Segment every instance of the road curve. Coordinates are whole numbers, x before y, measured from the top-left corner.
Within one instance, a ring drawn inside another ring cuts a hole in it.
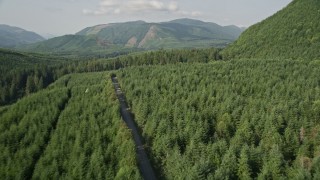
[[[120,103],[120,112],[123,119],[132,133],[136,146],[136,150],[138,159],[138,163],[139,167],[142,177],[146,180],[155,180],[157,179],[151,165],[146,152],[144,148],[143,142],[138,132],[138,130],[134,122],[133,117],[131,113],[127,104],[125,96],[122,91],[118,82],[117,78],[114,74],[111,78],[114,87],[118,98]]]

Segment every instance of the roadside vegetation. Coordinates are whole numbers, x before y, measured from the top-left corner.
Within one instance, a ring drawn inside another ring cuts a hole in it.
[[[288,178],[315,179],[320,178],[320,125],[319,121],[320,103],[320,63],[316,61],[272,60],[236,60],[238,61],[216,62],[208,64],[188,64],[127,68],[116,73],[134,114],[137,123],[147,143],[153,162],[164,179],[190,178],[195,179],[274,179]]]
[[[76,74],[63,77],[46,89],[26,97],[14,104],[6,107],[0,113],[0,145],[1,155],[0,176],[9,179],[45,179],[49,177],[56,179],[131,179],[141,179],[136,160],[135,147],[130,132],[120,118],[119,107],[111,82],[107,79],[111,76],[107,73],[90,73],[88,74]]]

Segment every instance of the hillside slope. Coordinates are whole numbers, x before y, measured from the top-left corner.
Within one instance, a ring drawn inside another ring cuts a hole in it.
[[[236,42],[223,51],[223,56],[226,58],[294,58],[292,59],[303,58],[314,59],[320,57],[320,12],[320,1],[316,0],[295,0],[285,8],[267,19],[247,29],[239,38]]]
[[[290,60],[244,60],[220,61],[208,63],[194,63],[124,68],[116,72],[120,84],[133,113],[137,124],[144,136],[155,167],[159,172],[159,179],[294,179],[320,179],[320,91],[319,87],[320,61]]]
[[[176,48],[216,47],[223,47],[232,42],[241,34],[242,29],[235,26],[222,26],[212,23],[208,23],[196,20],[188,19],[179,19],[174,21],[159,23],[147,23],[143,21],[138,21],[122,23],[117,23],[93,26],[84,29],[74,35],[70,35],[54,38],[47,41],[26,46],[18,47],[23,50],[46,52],[53,52],[80,51],[84,52],[109,51],[117,51],[127,49],[136,49],[141,50],[145,49]]]
[[[0,47],[13,47],[18,45],[34,43],[39,42],[45,40],[44,38],[37,34],[33,32],[27,31],[23,29],[16,27],[5,25],[0,24]]]
[[[242,32],[241,28],[234,26],[228,26],[224,27],[214,23],[209,23],[191,19],[179,19],[168,22],[156,23],[147,23],[143,21],[140,21],[102,25],[87,28],[76,34],[79,35],[96,35],[99,39],[103,39],[111,44],[116,44],[122,46],[142,48],[158,48],[161,46],[165,48],[168,47],[190,46],[190,47],[198,41],[204,42],[209,40],[213,44],[217,45],[220,43],[226,43],[235,40]],[[179,44],[184,41],[184,44]]]
[[[111,82],[106,80],[110,77],[110,73],[88,73],[84,74],[76,74],[65,76],[57,81],[46,89],[37,93],[30,95],[7,107],[0,107],[0,157],[1,161],[0,166],[0,173],[1,179],[45,179],[49,177],[57,179],[141,179],[135,155],[135,146],[133,142],[130,130],[123,124],[119,114],[119,103],[117,102]]]

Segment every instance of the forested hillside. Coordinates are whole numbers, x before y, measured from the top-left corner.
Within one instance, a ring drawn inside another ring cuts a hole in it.
[[[183,64],[128,68],[115,72],[124,90],[137,122],[145,139],[155,166],[164,179],[313,179],[320,179],[320,87],[320,61],[268,60],[262,60],[239,60],[206,64]]]
[[[0,162],[0,177],[7,179],[47,179],[48,177],[56,179],[141,179],[136,160],[134,143],[132,142],[130,131],[126,128],[119,115],[119,106],[110,79],[109,73],[94,73],[92,74],[77,74],[65,76],[46,89],[22,99],[13,105],[0,109]]]
[[[118,52],[124,52],[161,49],[184,48],[195,48],[224,47],[235,40],[244,31],[240,28],[235,26],[221,26],[217,24],[204,22],[198,20],[186,19],[179,19],[174,21],[158,23],[149,23],[142,21],[138,21],[122,23],[115,23],[98,25],[86,28],[73,35],[67,35],[50,39],[46,41],[25,46],[19,46],[18,49],[27,51],[36,52],[75,54],[100,54],[104,53],[110,54]]]
[[[257,58],[296,59],[319,59],[320,55],[320,20],[320,0],[294,0],[287,7],[265,20],[257,24],[252,26],[241,35],[237,41],[223,51],[223,55],[225,59],[234,58],[232,59],[243,58]]]
[[[187,19],[182,19],[161,23],[147,23],[140,21],[102,25],[87,28],[74,35],[68,35],[20,48],[33,52],[29,53],[0,49],[0,179],[142,179],[146,173],[144,169],[154,169],[160,179],[320,179],[320,22],[320,0],[293,0],[288,6],[269,18],[247,29],[236,42],[225,49],[192,49],[201,47],[224,46],[236,39],[239,28],[232,26],[223,27],[216,24]],[[122,119],[129,124],[127,118],[132,115],[134,122],[130,120],[131,126],[137,125],[138,131],[129,129]],[[149,153],[147,158],[138,153],[145,150]],[[159,51],[134,52],[159,48]],[[148,157],[152,166],[145,168]],[[48,54],[37,54],[32,51],[45,52]],[[111,74],[115,85],[115,90],[111,82]],[[174,50],[169,48],[188,48]]]
[[[59,78],[66,74],[88,72],[99,72],[109,70],[113,70],[133,66],[147,65],[164,64],[172,64],[190,62],[208,62],[214,60],[220,59],[219,49],[210,49],[186,50],[165,50],[144,53],[140,53],[108,59],[82,60],[51,57],[46,55],[15,52],[16,51],[0,50],[0,106],[9,104],[14,102],[18,99],[22,97],[38,91],[45,88]]]
[[[257,179],[278,179],[282,178],[315,179],[320,178],[320,114],[320,82],[319,75],[320,65],[319,61],[293,60],[249,60],[219,61],[219,50],[183,50],[151,52],[120,57],[107,60],[81,61],[59,66],[57,70],[67,73],[111,70],[120,69],[112,72],[116,74],[126,95],[136,121],[146,142],[145,146],[161,179]],[[31,94],[11,105],[0,107],[0,137],[1,159],[0,171],[1,177],[16,178],[26,177],[35,179],[47,177],[81,179],[105,179],[110,177],[120,179],[140,179],[135,156],[135,149],[130,133],[122,122],[119,112],[119,106],[111,84],[109,71],[102,73],[83,73],[64,76],[44,90]]]
[[[33,32],[27,31],[23,29],[16,27],[11,26],[2,24],[0,24],[0,47],[14,47],[18,45],[29,44],[39,42],[45,40],[44,38],[37,34]]]
[[[9,104],[24,96],[32,93],[42,89],[46,87],[64,74],[62,69],[58,70],[58,67],[62,64],[67,62],[65,59],[42,55],[39,54],[23,53],[4,49],[0,49],[0,106],[3,105]]]

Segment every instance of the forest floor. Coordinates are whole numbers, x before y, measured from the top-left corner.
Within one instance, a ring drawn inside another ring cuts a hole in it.
[[[147,155],[145,148],[144,150],[144,145],[141,137],[140,136],[132,115],[126,101],[125,95],[123,93],[121,89],[116,76],[112,76],[112,81],[118,98],[120,103],[120,112],[123,119],[132,133],[134,141],[135,142],[138,161],[140,171],[143,178],[147,180],[152,180],[157,179]]]

